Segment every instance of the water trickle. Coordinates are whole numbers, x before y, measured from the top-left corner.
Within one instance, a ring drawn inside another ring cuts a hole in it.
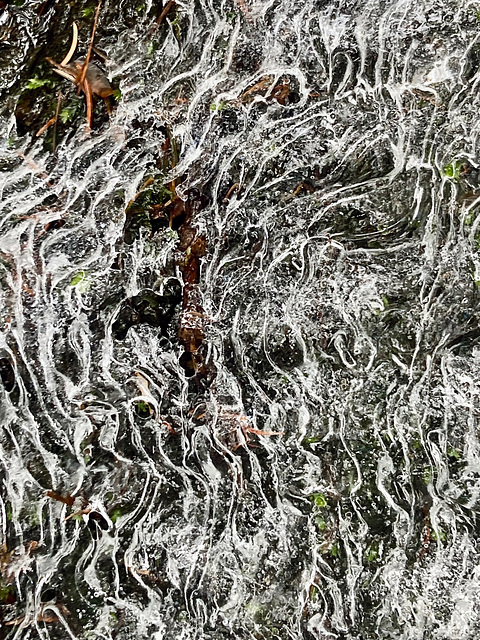
[[[480,449],[478,423],[480,357],[477,303],[479,282],[478,7],[470,2],[367,2],[180,0],[174,3],[106,1],[101,9],[92,60],[113,86],[112,115],[101,100],[95,101],[92,132],[85,131],[85,103],[71,82],[55,74],[45,57],[60,61],[69,49],[73,20],[79,26],[79,57],[86,55],[95,9],[94,4],[32,1],[1,4],[0,213],[0,463],[0,617],[2,638],[213,639],[471,640],[478,638]],[[50,118],[57,122],[36,135]]]

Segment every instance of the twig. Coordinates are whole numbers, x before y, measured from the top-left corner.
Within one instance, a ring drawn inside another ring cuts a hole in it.
[[[72,25],[73,31],[72,42],[69,50],[67,54],[60,64],[60,66],[66,66],[70,61],[77,47],[78,41],[78,27],[74,21]]]
[[[56,140],[57,124],[59,115],[60,107],[62,99],[62,95],[61,91],[58,92],[57,105],[56,110],[54,118],[54,127],[53,134],[52,149],[52,153],[56,152],[55,151],[56,145]]]
[[[92,90],[89,82],[86,77],[82,85],[83,90],[85,95],[86,103],[86,118],[87,130],[90,130],[92,128],[93,120],[93,105]]]
[[[36,137],[40,137],[51,125],[55,124],[55,117],[51,117],[38,131],[37,130]]]
[[[159,27],[168,14],[175,4],[175,0],[169,0],[163,9],[156,21],[156,22]]]
[[[76,79],[76,84],[78,84],[78,94],[83,87],[83,85],[87,71],[87,69],[91,55],[95,35],[101,6],[101,0],[96,9],[90,42],[86,57],[81,70],[79,74]]]

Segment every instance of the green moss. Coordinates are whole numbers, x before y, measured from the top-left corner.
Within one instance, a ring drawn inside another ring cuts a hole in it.
[[[53,82],[51,79],[41,78],[40,78],[35,77],[28,80],[28,83],[26,88],[29,90],[36,90],[43,87],[47,86],[49,87],[53,86]]]

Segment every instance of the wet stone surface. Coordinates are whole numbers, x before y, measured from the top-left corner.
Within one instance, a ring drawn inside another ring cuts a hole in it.
[[[477,640],[480,629],[479,429],[480,361],[478,295],[480,283],[478,104],[480,6],[465,2],[383,2],[251,1],[103,2],[85,81],[81,84],[73,62],[64,64],[65,77],[55,73],[70,47],[75,22],[79,41],[71,60],[86,60],[95,17],[95,2],[0,2],[0,601],[0,639],[288,640]],[[88,87],[99,81],[107,101],[92,90],[92,128],[87,128]]]

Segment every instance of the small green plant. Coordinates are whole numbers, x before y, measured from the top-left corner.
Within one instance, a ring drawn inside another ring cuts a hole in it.
[[[225,110],[228,106],[226,102],[221,101],[219,102],[210,104],[210,111],[221,111]]]
[[[447,164],[443,169],[443,173],[445,177],[455,182],[459,180],[462,164],[456,160],[451,163]]]
[[[144,419],[150,417],[151,413],[151,409],[150,405],[146,402],[142,401],[139,401],[135,403],[135,408],[136,414],[140,417]]]
[[[110,515],[110,518],[113,523],[116,523],[119,518],[123,515],[123,510],[119,507],[118,507],[114,509]]]
[[[80,271],[74,275],[70,282],[70,286],[76,287],[80,293],[84,293],[88,291],[91,285],[90,279],[85,271]]]
[[[379,555],[379,548],[377,543],[372,543],[367,549],[365,555],[365,559],[369,562],[374,562],[378,559]]]
[[[62,109],[59,113],[59,117],[62,123],[65,124],[73,120],[75,116],[77,111],[76,107],[69,106]]]
[[[439,542],[446,542],[447,538],[446,534],[443,530],[439,529],[438,528],[437,532],[434,530],[431,531],[431,537],[434,541]]]
[[[448,458],[456,460],[460,459],[462,455],[460,451],[459,450],[451,446],[447,448],[447,454]]]
[[[327,507],[327,501],[325,495],[321,493],[314,493],[311,497],[312,500],[315,508],[320,509]]]
[[[83,9],[80,13],[81,17],[88,19],[94,16],[95,11],[95,7],[93,5]]]

